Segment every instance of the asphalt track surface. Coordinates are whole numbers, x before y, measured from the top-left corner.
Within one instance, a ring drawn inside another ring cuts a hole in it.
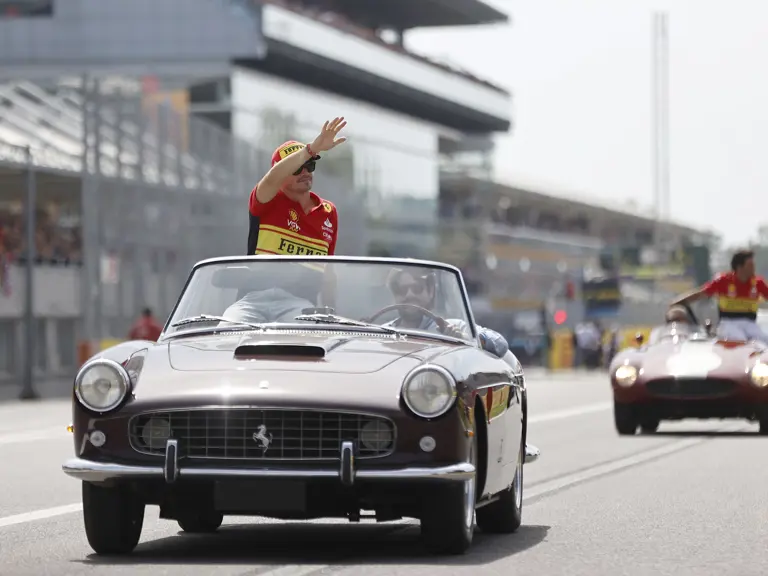
[[[523,525],[515,535],[490,536],[477,532],[472,550],[462,557],[434,557],[423,551],[414,523],[354,524],[343,522],[278,523],[257,518],[227,518],[217,534],[201,536],[183,535],[175,522],[159,520],[156,507],[148,508],[142,538],[133,555],[120,559],[96,557],[86,542],[80,510],[80,484],[61,473],[61,463],[72,455],[71,437],[64,430],[69,421],[69,404],[65,399],[23,404],[12,400],[0,405],[0,576],[66,574],[297,576],[328,574],[348,576],[482,574],[486,575],[577,576],[669,575],[766,576],[768,569],[768,463],[766,438],[757,436],[755,424],[737,421],[689,421],[663,424],[657,435],[619,438],[613,428],[609,389],[605,374],[531,375],[529,440],[543,451],[539,461],[526,467]]]

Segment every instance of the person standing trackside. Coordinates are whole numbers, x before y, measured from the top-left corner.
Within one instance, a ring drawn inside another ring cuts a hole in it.
[[[144,308],[142,315],[130,329],[128,337],[129,340],[144,340],[156,342],[162,332],[162,326],[156,321],[150,308]]]

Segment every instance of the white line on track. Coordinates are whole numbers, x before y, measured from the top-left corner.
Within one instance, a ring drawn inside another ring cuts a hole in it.
[[[594,404],[581,406],[564,410],[548,412],[541,414],[533,415],[528,418],[528,423],[533,424],[558,420],[599,412],[611,409],[613,405],[612,401]]]
[[[72,436],[66,431],[66,425],[62,425],[54,428],[46,428],[38,430],[29,431],[4,434],[0,434],[0,446],[4,445],[17,444],[44,440],[67,439],[71,440]]]
[[[692,438],[671,442],[660,447],[581,471],[548,481],[542,483],[524,491],[524,497],[525,501],[589,480],[641,464],[668,455],[675,453],[700,444],[712,439],[710,436]],[[720,433],[731,433],[741,431],[748,428],[743,422],[716,429]]]
[[[82,510],[82,503],[72,504],[30,512],[0,518],[0,528],[17,525],[50,518],[67,514],[78,512]]]

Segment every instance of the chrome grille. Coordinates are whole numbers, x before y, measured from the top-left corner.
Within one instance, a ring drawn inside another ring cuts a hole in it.
[[[171,437],[179,441],[180,456],[189,458],[218,459],[285,460],[331,460],[340,458],[341,441],[352,440],[356,447],[356,458],[371,458],[385,456],[393,451],[395,440],[395,426],[389,419],[363,414],[301,410],[231,408],[199,409],[146,413],[132,417],[129,424],[130,443],[133,449],[143,454],[164,455],[169,423]]]

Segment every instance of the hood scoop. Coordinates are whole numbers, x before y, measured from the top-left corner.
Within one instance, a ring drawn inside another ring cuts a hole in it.
[[[262,344],[248,343],[237,346],[234,352],[235,359],[273,358],[278,357],[302,359],[323,359],[326,354],[326,350],[323,346],[303,344],[262,343]]]

